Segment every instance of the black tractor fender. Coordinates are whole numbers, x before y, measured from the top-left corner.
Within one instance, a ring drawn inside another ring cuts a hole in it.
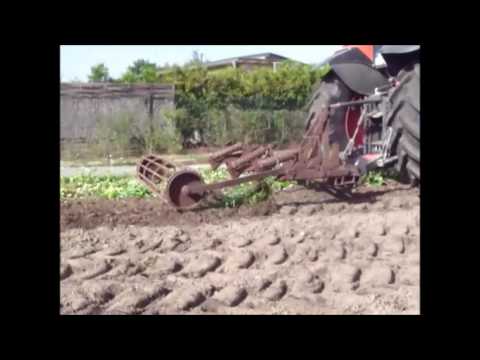
[[[378,70],[374,68],[372,61],[357,48],[346,48],[337,52],[325,62],[330,65],[332,72],[351,90],[357,94],[366,96],[373,94],[376,87],[383,87],[388,85],[388,78]]]
[[[387,70],[390,76],[399,77],[402,70],[410,65],[414,64],[419,62],[420,50],[420,45],[385,45],[380,49],[380,53],[384,59],[387,65]]]

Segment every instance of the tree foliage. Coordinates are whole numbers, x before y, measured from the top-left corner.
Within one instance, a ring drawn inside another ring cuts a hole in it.
[[[109,71],[107,67],[102,63],[101,63],[91,67],[91,71],[89,77],[88,75],[89,82],[107,82],[111,80],[109,75]]]
[[[122,82],[131,83],[154,83],[158,81],[157,68],[156,64],[143,59],[139,59],[134,62],[133,65],[129,66],[127,70],[121,78]]]
[[[210,144],[217,144],[236,138],[252,138],[252,141],[268,141],[277,137],[284,140],[286,132],[298,128],[297,124],[290,124],[287,118],[298,119],[298,111],[303,109],[311,96],[312,88],[329,70],[327,67],[319,68],[291,61],[282,62],[275,69],[269,68],[250,69],[232,68],[213,70],[206,68],[203,54],[194,51],[192,59],[183,66],[165,66],[160,69],[154,64],[142,59],[135,61],[121,78],[122,83],[167,83],[175,85],[175,105],[177,110],[172,119],[184,141],[197,134]],[[291,112],[286,114],[281,111]]]
[[[184,66],[186,67],[195,66],[200,66],[205,63],[205,59],[204,54],[201,53],[197,51],[194,51],[192,54],[192,59],[186,63],[185,64]]]
[[[201,65],[190,67],[174,67],[172,71],[160,75],[159,81],[165,83],[175,83],[176,99],[177,106],[191,109],[194,113],[202,108],[224,108],[229,105],[234,105],[244,109],[282,109],[295,110],[303,107],[311,94],[312,85],[318,81],[325,73],[325,68],[316,69],[308,65],[291,62],[284,62],[275,70],[268,68],[261,68],[251,71],[231,68],[213,71],[208,71],[206,67]]]
[[[243,122],[237,121],[235,129],[241,126],[244,137],[249,131],[257,135],[252,135],[253,141],[262,141],[268,138],[261,134],[259,126],[270,129],[270,133],[281,133],[283,138],[286,120],[275,123],[273,113],[279,111],[288,111],[293,112],[303,109],[310,98],[313,85],[319,81],[329,69],[325,68],[315,68],[308,65],[291,62],[283,62],[275,71],[270,68],[261,68],[248,71],[240,68],[230,68],[213,71],[209,70],[202,64],[186,67],[175,67],[170,71],[160,74],[159,81],[163,83],[174,83],[176,108],[183,109],[176,122],[178,127],[184,138],[190,136],[196,131],[211,138],[212,133],[221,134],[229,134],[233,128],[232,121],[228,118],[234,115],[237,119],[244,118]],[[219,128],[213,128],[212,123],[217,116],[220,110],[222,120],[217,124]],[[219,137],[211,139],[208,143],[219,142]],[[232,110],[233,107],[244,112],[241,114]],[[282,131],[277,127],[280,123]]]
[[[164,67],[161,72],[155,64],[142,59],[136,61],[130,66],[122,77],[122,82],[133,83],[146,82],[171,83],[175,84],[176,98],[176,106],[185,109],[195,117],[208,109],[225,109],[228,105],[233,105],[243,109],[296,110],[302,108],[306,103],[311,93],[312,86],[325,74],[327,68],[315,68],[311,66],[290,61],[283,62],[278,66],[276,71],[270,68],[260,68],[252,70],[247,70],[239,68],[230,68],[211,71],[205,65],[202,53],[194,52],[192,60],[183,66]]]

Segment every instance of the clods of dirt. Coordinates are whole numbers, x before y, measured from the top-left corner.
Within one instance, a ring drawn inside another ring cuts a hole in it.
[[[386,189],[359,189],[353,201],[341,201],[327,194],[301,188],[276,194],[270,202],[256,208],[226,209],[209,209],[179,213],[157,199],[108,201],[98,200],[68,202],[61,205],[61,256],[60,279],[62,314],[419,314],[419,190],[393,186]]]

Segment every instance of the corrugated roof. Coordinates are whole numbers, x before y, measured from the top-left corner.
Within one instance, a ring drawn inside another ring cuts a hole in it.
[[[226,64],[229,64],[234,61],[237,61],[245,59],[252,59],[262,57],[270,58],[274,58],[276,60],[285,60],[289,59],[283,56],[272,53],[258,53],[260,54],[255,54],[251,55],[241,56],[218,60],[216,61],[207,62],[205,65],[208,67]]]

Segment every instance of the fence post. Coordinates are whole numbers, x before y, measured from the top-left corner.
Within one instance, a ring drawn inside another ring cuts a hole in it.
[[[149,131],[150,143],[153,137],[154,129],[153,120],[154,116],[153,105],[154,97],[152,93],[150,93],[149,96],[149,102],[148,115],[150,127]],[[153,149],[152,149],[148,151],[153,151]]]

